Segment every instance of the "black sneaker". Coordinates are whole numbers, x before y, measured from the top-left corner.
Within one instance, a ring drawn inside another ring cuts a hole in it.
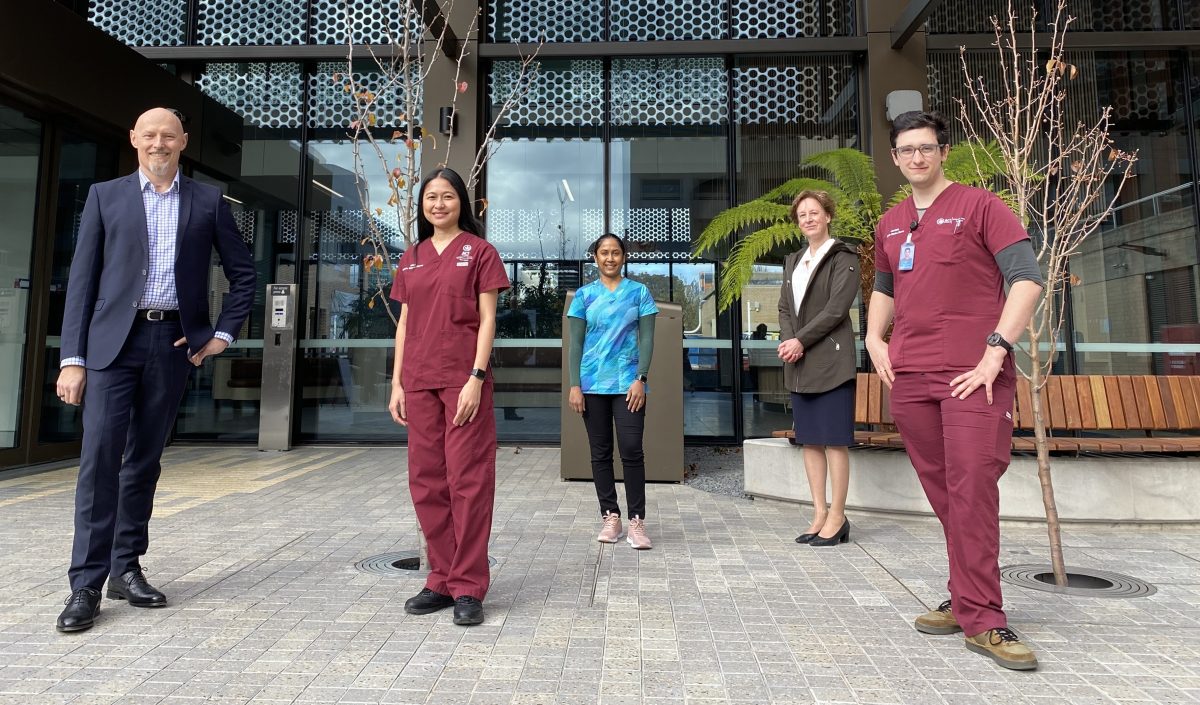
[[[454,600],[454,616],[453,620],[455,624],[467,626],[481,624],[484,620],[484,613],[481,601],[473,597],[464,595],[459,597]]]
[[[451,596],[438,593],[428,588],[424,588],[416,595],[405,601],[404,609],[408,614],[421,615],[433,613],[454,605],[455,601]]]

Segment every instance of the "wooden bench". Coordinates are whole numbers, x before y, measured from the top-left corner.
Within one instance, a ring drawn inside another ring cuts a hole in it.
[[[1091,452],[1167,453],[1200,452],[1200,436],[1178,435],[1187,432],[1200,432],[1200,376],[1052,375],[1041,393],[1043,409],[1047,416],[1050,451]],[[903,448],[904,444],[891,416],[889,391],[876,374],[860,372],[857,376],[855,423],[875,429],[855,431],[855,442],[861,445]],[[1023,378],[1019,377],[1013,417],[1015,428],[1032,433],[1034,425],[1030,384]],[[1012,450],[1032,452],[1036,449],[1033,435],[1013,437]],[[1072,437],[1074,432],[1097,433],[1143,432],[1144,437]],[[791,429],[772,433],[774,437],[793,438]]]

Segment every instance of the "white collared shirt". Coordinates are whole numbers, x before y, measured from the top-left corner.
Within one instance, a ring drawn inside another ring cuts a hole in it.
[[[831,248],[835,238],[830,237],[814,252],[811,247],[806,248],[795,269],[792,278],[795,312],[798,315],[811,276],[824,256]]]

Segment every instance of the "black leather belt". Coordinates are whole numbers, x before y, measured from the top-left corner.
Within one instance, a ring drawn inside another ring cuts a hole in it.
[[[153,322],[172,321],[179,321],[179,310],[147,309],[139,309],[137,312],[137,319]]]

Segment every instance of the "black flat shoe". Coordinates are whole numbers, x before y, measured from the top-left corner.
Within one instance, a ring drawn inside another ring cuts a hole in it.
[[[428,588],[423,588],[421,592],[407,600],[404,606],[405,612],[416,615],[430,614],[451,606],[456,603],[451,596],[439,593]]]
[[[71,596],[66,601],[66,606],[58,618],[56,624],[56,629],[61,633],[84,631],[91,628],[99,611],[101,599],[101,592],[93,588],[81,588],[72,592]]]
[[[453,622],[457,625],[467,626],[481,624],[484,620],[484,613],[482,603],[476,598],[469,596],[460,596],[454,600],[454,615]]]
[[[849,536],[850,522],[846,520],[839,531],[834,536],[828,537],[817,536],[810,541],[808,545],[815,546],[834,546],[839,544],[848,542]]]
[[[115,580],[110,576],[106,595],[110,599],[127,601],[131,606],[145,608],[158,608],[167,606],[166,596],[148,583],[141,568],[139,567],[125,572]]]
[[[795,538],[796,543],[804,544],[809,543],[819,535],[816,533],[805,533]]]

